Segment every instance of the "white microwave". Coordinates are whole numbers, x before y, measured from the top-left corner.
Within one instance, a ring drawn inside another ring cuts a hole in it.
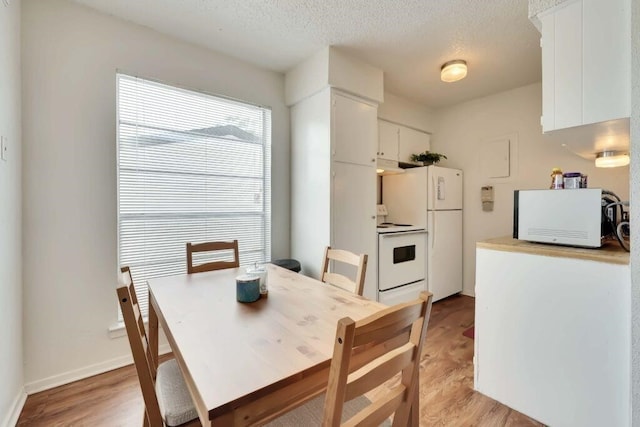
[[[514,195],[514,210],[513,237],[522,240],[563,245],[597,248],[602,245],[602,189],[589,188],[587,189],[529,190],[515,190]]]

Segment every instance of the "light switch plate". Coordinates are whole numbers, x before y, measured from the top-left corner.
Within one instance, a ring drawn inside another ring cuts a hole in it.
[[[7,148],[8,142],[8,138],[4,136],[0,136],[0,156],[1,160],[6,161],[7,161],[7,154],[8,146]]]

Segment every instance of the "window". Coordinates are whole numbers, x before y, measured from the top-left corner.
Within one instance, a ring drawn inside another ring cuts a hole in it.
[[[186,242],[239,240],[240,264],[268,261],[270,257],[270,167],[271,111],[266,108],[170,86],[122,74],[117,74],[118,106],[118,265],[128,265],[131,270],[141,308],[146,316],[148,305],[147,280],[158,277],[186,273]],[[219,253],[206,260],[219,259]]]

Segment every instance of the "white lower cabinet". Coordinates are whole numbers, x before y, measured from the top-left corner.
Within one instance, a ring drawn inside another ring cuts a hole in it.
[[[332,167],[331,238],[332,246],[339,249],[344,249],[359,254],[368,254],[368,261],[365,279],[364,296],[375,300],[377,255],[376,215],[371,202],[376,200],[376,173],[374,167],[338,162],[333,162]],[[355,278],[353,271],[349,266],[340,266],[334,271]],[[371,210],[365,207],[371,205]]]
[[[476,252],[475,329],[475,389],[492,398],[547,425],[558,427],[573,427],[630,426],[630,360],[631,352],[630,313],[631,283],[629,266],[571,258],[547,256],[478,248]]]

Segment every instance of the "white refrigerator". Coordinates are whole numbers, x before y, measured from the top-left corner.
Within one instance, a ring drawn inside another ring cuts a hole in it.
[[[463,174],[462,170],[433,166],[406,169],[403,174],[387,175],[382,178],[382,202],[386,205],[388,213],[387,221],[410,224],[425,227],[428,234],[428,242],[426,254],[427,278],[427,287],[436,301],[462,291],[462,214],[463,192],[462,188]]]

